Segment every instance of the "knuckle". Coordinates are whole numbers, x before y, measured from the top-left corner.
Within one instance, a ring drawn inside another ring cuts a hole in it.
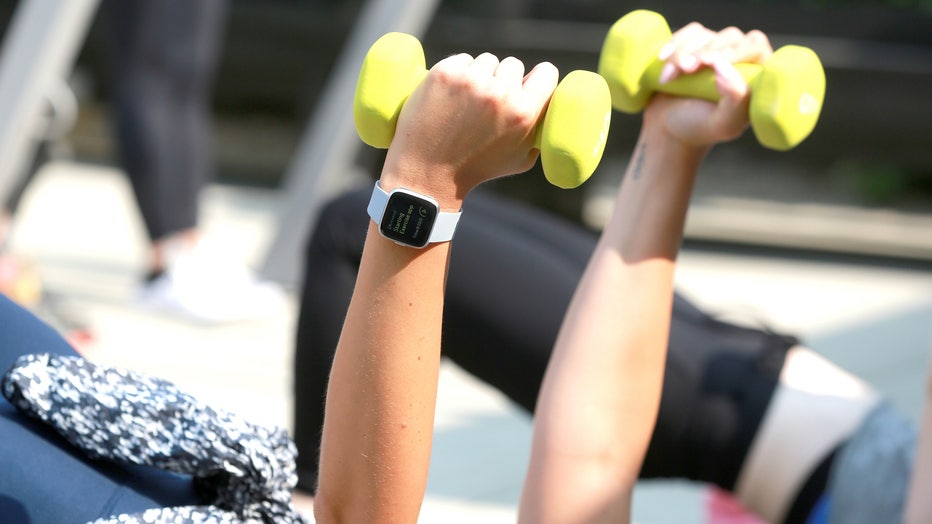
[[[705,26],[698,22],[693,21],[682,27],[674,33],[673,38],[676,41],[693,38],[697,35],[710,32]]]
[[[765,45],[769,46],[770,44],[769,39],[765,33],[759,30],[754,29],[748,32],[746,36],[751,42]]]
[[[689,23],[683,27],[683,31],[700,31],[706,29],[704,25],[698,22],[694,21]]]
[[[450,85],[462,81],[463,76],[460,70],[449,67],[436,67],[431,70],[429,75],[432,80],[443,85]]]
[[[720,31],[720,36],[725,39],[738,39],[744,37],[744,32],[738,28],[734,26],[729,26]]]

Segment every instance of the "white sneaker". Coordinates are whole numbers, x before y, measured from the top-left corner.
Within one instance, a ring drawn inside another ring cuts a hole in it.
[[[197,321],[207,323],[225,323],[256,319],[266,319],[285,312],[286,295],[281,287],[271,282],[259,281],[250,271],[223,258],[206,256],[203,252],[196,250],[190,253],[177,256],[167,270],[155,279],[143,284],[139,298],[141,304],[145,307],[163,312],[176,314]]]

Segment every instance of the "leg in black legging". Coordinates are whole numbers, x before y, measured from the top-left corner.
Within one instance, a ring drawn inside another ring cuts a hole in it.
[[[565,311],[597,239],[593,233],[535,209],[489,194],[475,193],[466,202],[452,251],[445,303],[443,353],[463,369],[495,387],[529,412],[533,411],[542,377]],[[795,339],[715,321],[680,297],[675,296],[666,376],[657,427],[642,472],[642,477],[680,477],[713,482],[730,490],[778,379],[785,352]],[[314,492],[327,377],[352,290],[369,219],[365,211],[369,192],[368,188],[338,198],[324,209],[308,247],[295,359],[295,437],[299,450],[300,488]]]
[[[323,209],[306,251],[302,292],[297,327],[294,361],[294,415],[293,419],[294,435],[298,449],[297,466],[299,478],[298,487],[310,493],[316,492],[318,460],[328,376],[353,289],[368,225],[368,218],[365,211],[366,203],[360,193],[352,193],[327,204]]]
[[[225,25],[228,0],[109,0],[101,6],[107,24],[114,111],[120,158],[129,177],[150,239],[155,240],[196,227],[198,218],[198,198],[212,171],[209,134],[210,94]]]
[[[529,411],[533,410],[540,382],[564,311],[592,245],[592,237],[555,220],[546,244],[535,239],[541,225],[533,214],[509,201],[476,194],[466,203],[452,252],[444,318],[443,353],[465,369],[497,388]],[[295,438],[299,447],[298,465],[301,488],[313,492],[327,377],[352,290],[369,219],[365,212],[369,192],[365,190],[345,195],[324,208],[308,248],[295,354]],[[504,317],[488,313],[492,309],[509,312]]]

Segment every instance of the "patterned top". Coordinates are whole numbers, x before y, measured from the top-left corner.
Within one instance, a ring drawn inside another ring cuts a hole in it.
[[[295,466],[296,447],[284,429],[253,425],[234,414],[206,406],[167,381],[133,371],[96,365],[80,357],[34,354],[22,356],[2,379],[3,395],[21,411],[50,425],[67,440],[93,458],[154,467],[169,471],[193,476],[195,489],[206,505],[152,509],[138,514],[124,515],[98,520],[93,524],[142,523],[244,523],[287,524],[308,522],[290,505],[291,493],[297,481]]]

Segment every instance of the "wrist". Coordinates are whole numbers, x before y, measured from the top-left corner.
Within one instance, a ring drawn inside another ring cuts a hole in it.
[[[395,189],[402,188],[417,192],[432,197],[439,206],[440,210],[453,212],[461,210],[464,198],[467,192],[458,187],[454,180],[454,176],[450,171],[439,166],[422,167],[418,169],[406,168],[390,168],[386,166],[382,171],[379,183],[383,190],[390,192]]]
[[[685,113],[673,102],[683,102],[679,100],[673,101],[665,99],[654,102],[648,106],[643,115],[641,134],[643,140],[645,136],[651,143],[669,150],[669,152],[687,159],[702,159],[710,151],[717,141],[712,137],[707,129],[707,120],[712,116],[699,113]],[[698,104],[706,104],[702,101],[692,101]]]
[[[667,167],[659,172],[681,172],[695,174],[705,157],[711,149],[710,145],[697,145],[687,142],[659,127],[644,127],[638,140],[639,144],[649,144],[653,157]]]
[[[453,237],[462,211],[443,211],[439,203],[433,197],[399,185],[391,190],[385,190],[382,186],[381,181],[377,181],[374,185],[367,212],[378,228],[381,236],[407,247],[424,248],[431,244],[450,242]]]

